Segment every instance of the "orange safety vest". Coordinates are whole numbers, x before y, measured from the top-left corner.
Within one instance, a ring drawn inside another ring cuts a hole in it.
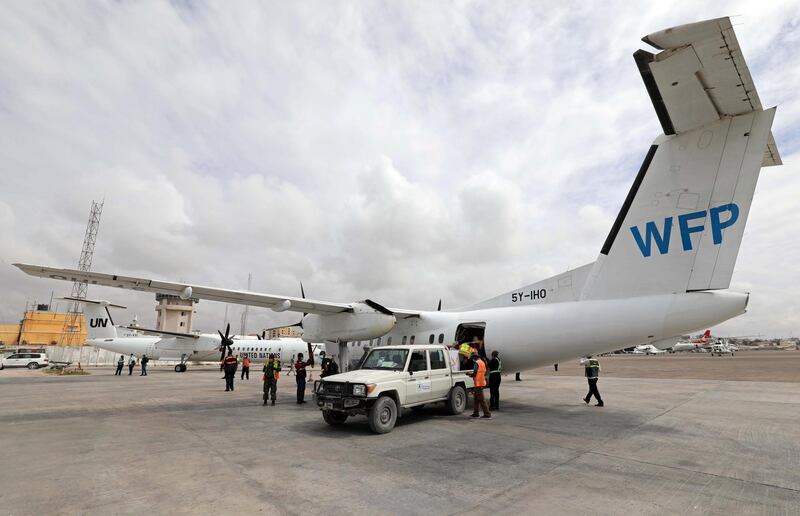
[[[474,387],[486,387],[486,365],[484,361],[479,358],[475,363],[478,369],[474,374]]]
[[[233,365],[238,363],[236,356],[230,355],[225,358],[224,363],[226,365]]]

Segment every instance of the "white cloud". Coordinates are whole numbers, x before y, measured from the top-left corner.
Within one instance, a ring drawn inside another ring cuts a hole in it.
[[[51,288],[63,294],[70,286],[27,278],[7,264],[16,260],[70,266],[77,260],[90,199],[106,198],[94,269],[243,288],[251,271],[256,291],[297,293],[302,279],[309,296],[339,300],[369,297],[388,305],[433,308],[441,296],[448,307],[471,303],[594,259],[650,142],[660,128],[631,57],[644,33],[691,21],[736,13],[737,32],[765,105],[780,104],[774,129],[788,166],[763,171],[734,281],[752,291],[750,313],[723,327],[741,333],[788,334],[797,322],[797,306],[787,285],[797,284],[798,238],[795,205],[800,105],[796,89],[800,59],[796,52],[800,6],[789,1],[766,4],[738,1],[704,7],[688,0],[673,3],[580,5],[502,3],[457,5],[441,3],[326,3],[265,5],[257,2],[171,4],[160,2],[47,5],[9,1],[0,6],[0,222],[2,232],[0,321],[17,320],[26,300],[49,298]],[[99,289],[97,293],[132,306],[144,322],[153,317],[152,296]],[[201,302],[199,325],[208,329],[222,324],[223,305]],[[252,326],[297,318],[251,309]]]

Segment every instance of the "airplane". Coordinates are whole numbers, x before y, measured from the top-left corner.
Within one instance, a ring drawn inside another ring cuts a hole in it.
[[[247,356],[252,359],[265,360],[273,353],[283,364],[288,364],[300,353],[307,355],[310,347],[317,361],[325,348],[319,344],[311,344],[297,338],[288,338],[269,340],[260,338],[239,338],[229,335],[230,325],[227,327],[225,335],[181,333],[132,327],[115,326],[107,307],[126,308],[109,302],[72,298],[63,298],[72,301],[76,301],[84,305],[87,334],[87,344],[116,353],[140,357],[145,354],[152,359],[180,361],[175,366],[175,372],[186,372],[188,362],[219,361],[224,351],[221,344],[226,341],[228,351],[242,357]]]
[[[390,308],[372,300],[334,302],[197,285],[186,283],[18,263],[17,268],[32,276],[97,285],[268,308],[276,312],[299,312],[304,341],[339,344],[340,362],[346,365],[347,342],[382,345],[464,341],[483,336],[488,350],[499,350],[506,371],[518,371],[646,343],[655,343],[709,327],[745,313],[751,293],[730,289],[730,282],[761,168],[783,164],[771,131],[776,108],[763,109],[729,18],[725,17],[678,26],[647,35],[642,39],[659,53],[638,50],[632,55],[663,131],[648,148],[642,164],[595,261],[554,276],[459,309],[436,311]]]
[[[663,354],[667,351],[662,350],[651,344],[642,345],[636,346],[632,352],[632,354],[637,354],[652,355]]]
[[[672,346],[671,351],[672,353],[686,351],[699,351],[703,352],[708,351],[709,347],[712,343],[711,331],[708,328],[699,339],[692,340],[687,342],[681,341]]]

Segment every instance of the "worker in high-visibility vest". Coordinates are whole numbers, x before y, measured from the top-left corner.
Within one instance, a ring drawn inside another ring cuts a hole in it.
[[[471,358],[474,364],[472,375],[474,383],[473,395],[474,399],[473,403],[474,407],[472,418],[478,418],[491,419],[491,414],[484,397],[484,389],[487,384],[486,376],[487,368],[485,361],[478,355],[477,351],[472,353]],[[484,416],[480,416],[479,410],[482,410]]]
[[[230,353],[224,358],[223,363],[224,376],[226,383],[226,387],[225,391],[234,391],[234,380],[235,376],[238,366],[238,360],[236,356]]]
[[[502,365],[497,349],[491,352],[491,359],[488,366],[489,370],[488,383],[490,394],[490,399],[489,404],[490,410],[499,410],[499,391],[501,380]]]
[[[597,402],[595,406],[601,407],[605,406],[597,388],[597,382],[599,378],[600,366],[598,360],[590,355],[580,360],[580,364],[585,367],[585,374],[589,387],[589,392],[582,400],[588,405],[593,395],[596,398]]]

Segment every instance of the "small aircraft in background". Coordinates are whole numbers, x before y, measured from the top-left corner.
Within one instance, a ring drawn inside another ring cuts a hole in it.
[[[660,349],[651,344],[642,345],[636,346],[632,352],[632,354],[643,355],[641,354],[648,355],[654,355],[663,354],[667,352]]]
[[[711,337],[711,330],[707,329],[700,338],[688,341],[680,341],[673,346],[670,351],[671,353],[688,351],[699,352],[707,352],[715,340]]]
[[[261,336],[241,338],[230,334],[230,327],[228,323],[225,334],[218,330],[218,335],[169,332],[135,327],[115,326],[107,307],[126,308],[109,302],[72,298],[63,299],[83,303],[87,334],[87,344],[103,349],[128,356],[132,353],[138,357],[144,355],[157,360],[174,360],[180,362],[175,365],[175,372],[186,372],[188,362],[219,361],[227,351],[241,357],[247,356],[256,360],[266,360],[272,353],[283,363],[288,364],[300,353],[313,355],[316,361],[325,350],[324,344],[307,343],[298,338],[266,339]]]

